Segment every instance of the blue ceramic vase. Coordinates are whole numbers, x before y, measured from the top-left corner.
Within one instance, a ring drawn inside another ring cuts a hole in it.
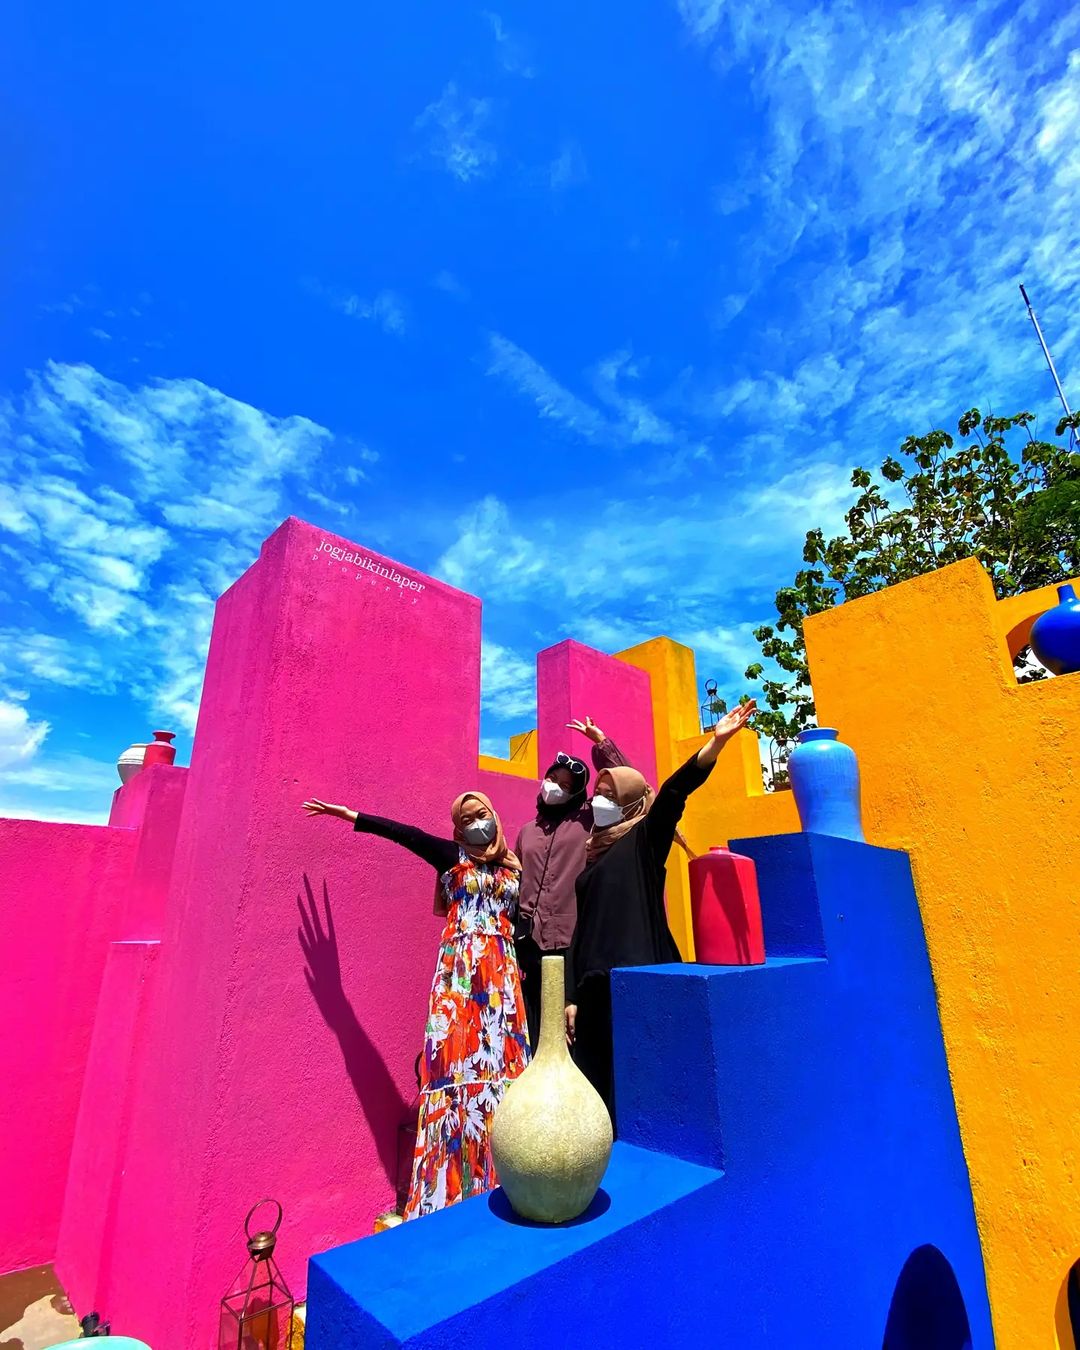
[[[788,769],[803,831],[865,842],[861,819],[859,767],[855,753],[850,747],[840,742],[836,729],[816,727],[801,732],[797,746],[789,758]]]
[[[1058,586],[1059,605],[1041,614],[1033,625],[1030,637],[1032,649],[1041,663],[1054,674],[1063,675],[1080,671],[1080,602],[1071,583]]]

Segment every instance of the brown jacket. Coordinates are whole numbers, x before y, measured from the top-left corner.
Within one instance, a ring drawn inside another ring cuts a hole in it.
[[[586,865],[585,845],[593,824],[592,809],[586,802],[569,814],[555,821],[538,816],[523,827],[518,837],[515,850],[523,868],[520,884],[519,913],[540,951],[557,951],[569,947],[577,919],[575,881]],[[622,766],[627,762],[612,741],[606,738],[591,749],[595,771]]]

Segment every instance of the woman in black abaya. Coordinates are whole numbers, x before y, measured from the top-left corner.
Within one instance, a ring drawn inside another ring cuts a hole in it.
[[[576,881],[578,920],[569,956],[567,1036],[575,1048],[575,1060],[615,1117],[610,974],[616,968],[678,962],[682,959],[667,922],[664,900],[667,861],[688,796],[706,781],[724,744],[754,715],[755,703],[749,700],[721,719],[706,744],[653,794],[642,774],[626,766],[604,770],[598,775],[592,805],[594,824],[588,841],[586,867]]]

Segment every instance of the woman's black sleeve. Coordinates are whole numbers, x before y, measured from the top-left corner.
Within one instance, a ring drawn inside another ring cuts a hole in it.
[[[440,874],[448,870],[458,862],[459,852],[457,843],[430,834],[416,827],[373,815],[358,813],[354,828],[358,832],[370,834],[387,839],[407,849],[434,867]]]

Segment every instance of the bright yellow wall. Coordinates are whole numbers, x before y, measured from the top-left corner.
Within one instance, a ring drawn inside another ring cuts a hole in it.
[[[678,765],[678,746],[683,738],[701,731],[694,653],[691,649],[666,638],[657,638],[619,653],[620,659],[647,672],[650,677],[658,782],[663,782]],[[681,848],[674,848],[669,858],[666,894],[669,925],[685,960],[694,960],[694,953],[689,894],[688,861]],[[694,841],[684,823],[683,832],[693,849]]]
[[[534,779],[538,777],[537,748],[537,733],[535,729],[511,737],[509,742],[510,756],[506,759],[483,754],[479,754],[479,769],[487,771]]]
[[[1057,602],[1054,588],[998,603],[983,568],[971,560],[809,619],[805,632],[820,723],[835,726],[860,757],[867,836],[871,842],[908,850],[912,857],[983,1245],[996,1333],[1001,1350],[1028,1350],[1068,1343],[1060,1293],[1069,1267],[1080,1255],[1080,1186],[1075,1175],[1080,1147],[1080,777],[1073,766],[1080,741],[1080,675],[1018,686],[1008,651],[1029,618]],[[695,851],[734,838],[798,829],[791,793],[764,794],[754,736],[745,732],[722,756],[707,786],[692,798],[684,829]],[[702,743],[696,731],[697,695],[687,650],[660,638],[623,656],[651,671],[658,740],[666,767]],[[673,926],[682,946],[688,925],[684,865],[672,891]]]

